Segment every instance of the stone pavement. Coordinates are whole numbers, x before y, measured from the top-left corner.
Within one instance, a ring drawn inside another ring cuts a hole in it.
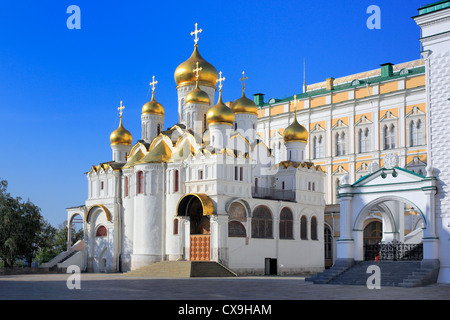
[[[121,274],[90,274],[82,273],[80,279],[80,289],[68,289],[67,281],[72,274],[18,275],[0,276],[0,300],[74,300],[78,299],[87,300],[180,300],[280,300],[450,300],[450,285],[441,285],[437,284],[425,287],[413,288],[385,287],[371,290],[364,286],[322,285],[315,285],[310,282],[306,282],[303,277],[270,277],[264,276],[256,277],[218,278],[166,278],[128,277]]]

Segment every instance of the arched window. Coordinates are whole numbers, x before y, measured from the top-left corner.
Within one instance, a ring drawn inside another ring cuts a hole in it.
[[[144,193],[144,173],[143,171],[139,171],[137,174],[137,193],[140,194]]]
[[[231,237],[246,237],[246,230],[244,226],[241,222],[237,221],[232,221],[228,223],[228,236]]]
[[[339,133],[336,133],[336,156],[340,156],[345,155],[345,133],[343,132]]]
[[[314,159],[321,158],[324,156],[323,138],[322,135],[318,135],[320,136],[315,136],[313,139],[313,147]]]
[[[160,124],[157,124],[157,135],[159,135],[161,131],[161,127]]]
[[[370,151],[369,129],[367,128],[363,129],[359,129],[358,135],[359,145],[359,152],[361,153]]]
[[[174,172],[174,192],[178,192],[179,190],[179,172],[180,171],[176,170]]]
[[[106,237],[107,235],[107,231],[106,227],[102,226],[99,226],[96,231],[96,237]]]
[[[254,209],[252,216],[252,238],[273,238],[272,223],[272,215],[268,208],[264,206],[259,206]]]
[[[410,123],[410,129],[411,141],[410,146],[414,146],[423,145],[424,143],[424,135],[423,124],[421,119],[418,119],[416,122],[412,121]]]
[[[280,214],[279,231],[279,235],[280,239],[293,239],[293,216],[292,211],[288,208],[284,207],[286,208],[283,208]]]
[[[311,240],[318,240],[317,225],[317,221],[316,217],[312,217],[311,220]]]
[[[384,149],[386,150],[395,148],[395,141],[396,139],[395,128],[394,124],[392,124],[388,127],[386,124],[384,127],[383,133],[384,137]]]
[[[244,224],[247,220],[247,216],[245,207],[239,202],[235,202],[231,204],[228,212],[229,216],[228,231],[228,237],[246,237],[246,230]]]
[[[307,220],[306,216],[302,216],[300,220],[300,238],[303,240],[307,240]]]

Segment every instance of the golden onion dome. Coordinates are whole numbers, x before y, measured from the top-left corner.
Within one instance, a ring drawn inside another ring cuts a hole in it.
[[[156,101],[154,95],[154,91],[153,91],[151,100],[143,105],[142,110],[142,114],[151,114],[164,115],[164,109],[162,105]]]
[[[283,136],[284,142],[303,142],[307,143],[308,139],[308,133],[306,129],[301,125],[297,122],[296,114],[294,114],[294,120],[292,124],[285,129]]]
[[[241,113],[252,114],[257,115],[257,107],[255,103],[250,99],[249,99],[245,96],[245,92],[243,90],[242,97],[238,99],[232,103],[231,108],[234,113]]]
[[[122,118],[121,116],[120,118],[120,123],[118,128],[111,133],[110,138],[111,145],[127,145],[131,146],[132,142],[132,136],[130,132],[123,127]]]
[[[211,108],[209,110],[207,113],[206,118],[208,125],[215,124],[228,124],[232,125],[234,123],[235,115],[233,111],[223,103],[222,99],[222,95],[221,90],[219,94],[219,99],[217,104]]]
[[[193,70],[197,67],[197,62],[202,71],[199,76],[200,83],[204,83],[206,85],[214,86],[215,88],[216,81],[218,78],[218,73],[215,67],[202,58],[198,50],[198,46],[196,43],[192,54],[189,59],[179,65],[176,69],[174,74],[174,78],[177,86],[184,84],[188,84],[196,82],[196,76]]]
[[[191,92],[190,91],[186,97],[185,102],[187,104],[200,103],[209,105],[210,103],[210,99],[207,93],[199,88],[199,85],[197,80],[196,85],[196,86]]]

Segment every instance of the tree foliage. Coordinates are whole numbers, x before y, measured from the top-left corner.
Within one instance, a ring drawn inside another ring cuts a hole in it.
[[[41,209],[30,201],[24,201],[19,197],[13,198],[7,191],[7,180],[0,180],[0,257],[5,267],[13,267],[15,262],[20,259],[24,260],[30,267],[37,254],[43,250],[47,250],[47,246],[51,245],[52,240],[56,234],[56,230],[45,220],[41,214]]]

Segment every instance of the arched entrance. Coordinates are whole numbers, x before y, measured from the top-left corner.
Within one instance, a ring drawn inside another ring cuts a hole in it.
[[[423,245],[423,260],[435,260],[438,241],[435,230],[436,221],[434,205],[434,196],[436,192],[435,178],[431,176],[424,177],[404,169],[396,167],[387,169],[383,168],[365,177],[350,185],[346,176],[342,179],[339,189],[340,215],[340,238],[337,242],[337,258],[346,265],[352,261],[361,261],[365,259],[364,244],[371,242],[376,242],[381,237],[379,253],[383,254],[383,247],[395,259],[404,259],[409,245]],[[420,230],[413,230],[413,225],[420,226]],[[377,219],[381,224],[369,224]],[[412,213],[406,218],[408,212]]]
[[[189,236],[190,240],[189,247],[189,256],[191,261],[210,261],[210,216],[214,214],[214,204],[208,196],[204,194],[188,194],[181,198],[177,207],[177,216],[183,219],[188,219],[189,223]]]

